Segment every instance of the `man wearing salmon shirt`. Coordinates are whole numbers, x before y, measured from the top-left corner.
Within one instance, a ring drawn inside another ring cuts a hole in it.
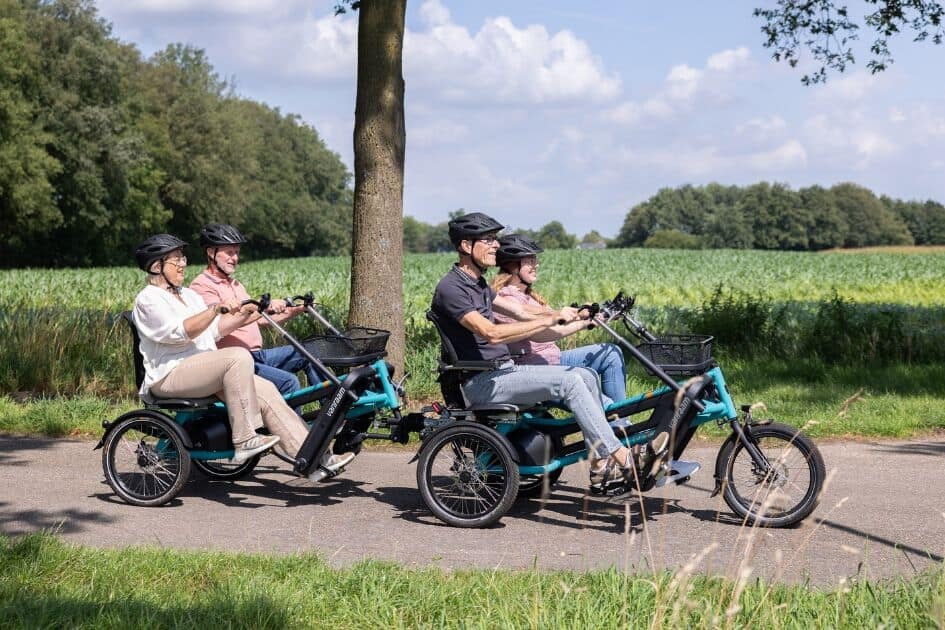
[[[232,300],[243,301],[251,298],[243,283],[232,277],[239,263],[241,245],[248,242],[236,227],[224,224],[210,224],[203,227],[200,234],[200,245],[206,254],[207,268],[191,282],[190,288],[198,293],[207,304],[226,303]],[[309,385],[322,381],[315,370],[301,354],[291,346],[287,345],[264,349],[260,326],[269,324],[257,313],[249,322],[217,342],[218,347],[243,347],[252,354],[255,364],[256,374],[274,383],[284,397],[302,387],[295,371],[305,371]],[[281,323],[303,312],[304,306],[288,307],[285,300],[273,299],[269,309],[275,322]]]

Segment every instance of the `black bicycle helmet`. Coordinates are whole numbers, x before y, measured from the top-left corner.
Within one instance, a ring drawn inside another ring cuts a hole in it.
[[[231,225],[225,224],[208,224],[201,229],[200,234],[200,246],[203,247],[234,245],[241,245],[248,242],[238,229]]]
[[[153,263],[174,251],[184,248],[188,243],[170,234],[156,234],[145,239],[135,250],[135,258],[139,267],[146,272],[151,273],[150,268]]]
[[[457,247],[462,240],[473,240],[478,237],[501,230],[504,226],[491,217],[482,213],[474,212],[452,219],[448,224],[450,241]]]
[[[499,239],[499,248],[496,253],[496,262],[499,268],[509,262],[536,255],[545,251],[535,241],[525,236],[513,233],[504,236]]]

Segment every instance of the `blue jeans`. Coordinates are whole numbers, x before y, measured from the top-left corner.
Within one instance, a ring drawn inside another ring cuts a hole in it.
[[[627,398],[624,356],[620,348],[614,344],[608,343],[589,345],[561,352],[560,365],[589,368],[600,375],[602,392],[610,401],[605,401],[605,406],[611,402],[623,401]]]
[[[310,386],[321,381],[315,370],[303,356],[291,346],[285,345],[251,352],[255,363],[255,371],[257,375],[270,381],[275,385],[283,397],[300,389],[301,385],[295,372],[304,370]]]
[[[620,444],[606,420],[601,403],[601,394],[597,384],[597,376],[586,369],[562,366],[542,365],[516,365],[510,361],[497,370],[479,373],[466,382],[462,390],[470,404],[501,403],[528,405],[551,400],[561,400],[570,408],[582,430],[588,449],[596,452],[599,458],[606,458],[620,448]]]

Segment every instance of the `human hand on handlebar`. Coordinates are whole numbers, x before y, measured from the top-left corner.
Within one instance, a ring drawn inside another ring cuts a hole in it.
[[[230,299],[218,303],[212,304],[209,308],[213,310],[215,314],[219,315],[220,314],[235,313],[239,311],[241,307],[241,303],[235,299]]]
[[[559,310],[551,312],[555,319],[555,323],[558,325],[562,325],[581,319],[581,317],[578,310],[572,307],[564,307]]]

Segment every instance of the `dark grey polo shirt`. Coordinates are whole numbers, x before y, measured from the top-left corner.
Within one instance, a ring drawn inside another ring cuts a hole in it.
[[[443,277],[436,287],[432,303],[432,310],[439,315],[444,333],[450,340],[460,360],[490,360],[511,358],[506,344],[492,344],[461,325],[458,321],[466,314],[475,310],[488,320],[493,321],[492,304],[495,294],[482,276],[477,281],[454,264],[450,271]]]

